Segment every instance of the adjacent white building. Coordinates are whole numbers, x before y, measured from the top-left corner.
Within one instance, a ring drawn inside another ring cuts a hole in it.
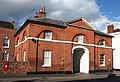
[[[114,29],[114,26],[113,25],[109,25],[107,29],[108,29],[108,34],[113,35],[111,36],[115,36],[112,38],[112,47],[114,48],[113,51],[113,69],[120,69],[120,29]]]

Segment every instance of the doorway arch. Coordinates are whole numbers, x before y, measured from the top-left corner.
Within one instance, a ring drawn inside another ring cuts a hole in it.
[[[73,66],[72,64],[73,68],[73,73],[79,73],[79,72],[83,73],[87,73],[88,75],[89,71],[89,51],[86,47],[82,46],[75,46],[74,48],[73,46],[72,53],[72,57],[73,63],[72,61]]]

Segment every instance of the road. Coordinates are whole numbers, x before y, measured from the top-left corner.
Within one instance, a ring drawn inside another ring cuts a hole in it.
[[[58,80],[46,80],[48,79],[44,80],[38,79],[24,80],[20,80],[12,81],[11,82],[107,82],[105,81],[110,82],[120,82],[120,77],[116,77],[112,78],[107,78],[101,79],[97,79],[83,80],[74,80],[72,81],[68,80],[70,81],[66,81],[62,80],[64,81]],[[0,81],[1,82],[9,82],[11,81]]]
[[[120,77],[117,77],[113,78],[109,78],[101,79],[97,79],[85,80],[79,80],[69,81],[70,82],[120,82]],[[68,82],[68,81],[64,81],[67,82]]]

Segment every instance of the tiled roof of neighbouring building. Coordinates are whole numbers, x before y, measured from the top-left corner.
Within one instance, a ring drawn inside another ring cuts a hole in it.
[[[14,29],[14,25],[10,22],[0,21],[0,27],[5,28],[7,28]]]

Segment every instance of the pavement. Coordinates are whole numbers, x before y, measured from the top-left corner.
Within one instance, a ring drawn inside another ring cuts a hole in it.
[[[69,74],[47,74],[33,75],[28,75],[24,77],[10,78],[9,77],[5,78],[0,78],[0,82],[41,82],[39,81],[44,82],[54,82],[69,81],[67,82],[77,80],[83,80],[96,79],[100,79],[115,77],[120,77],[120,71],[113,71],[112,73],[106,72],[100,72],[87,74],[83,73]],[[110,73],[111,75],[112,76],[108,77],[109,75]],[[114,76],[115,75],[117,76]]]

